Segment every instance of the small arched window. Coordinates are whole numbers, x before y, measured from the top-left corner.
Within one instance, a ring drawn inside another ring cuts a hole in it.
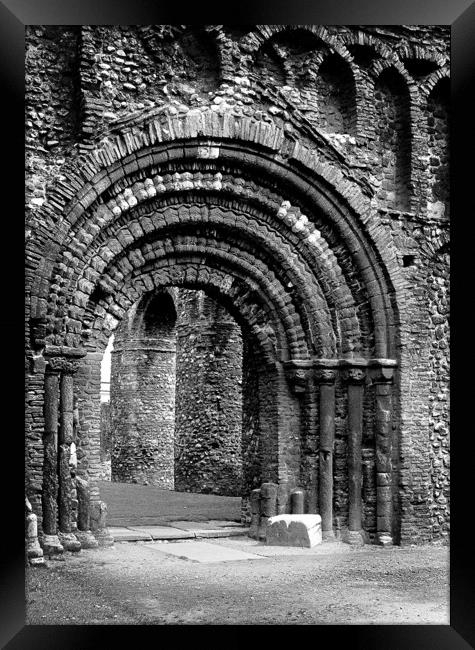
[[[375,84],[375,127],[382,183],[379,195],[382,203],[388,208],[404,211],[409,209],[409,195],[411,172],[411,142],[409,93],[406,81],[394,68],[388,68],[381,73]]]
[[[322,130],[332,133],[347,134],[354,135],[356,131],[356,101],[355,84],[352,72],[348,63],[338,55],[332,54],[326,57],[320,66],[316,82],[317,88],[319,122]]]

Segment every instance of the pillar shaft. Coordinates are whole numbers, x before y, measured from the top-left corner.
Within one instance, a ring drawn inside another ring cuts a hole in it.
[[[375,433],[376,455],[376,490],[377,538],[382,543],[392,543],[393,512],[392,501],[392,384],[393,369],[389,368],[380,368],[373,380],[375,387]]]
[[[317,372],[316,377],[320,384],[320,411],[319,478],[319,498],[320,514],[322,522],[322,533],[328,537],[333,534],[333,457],[335,426],[335,385],[336,371],[324,369]]]
[[[116,340],[112,354],[111,369],[110,419],[112,431],[111,469],[113,480],[131,483],[148,484],[165,489],[174,489],[175,390],[175,365],[176,361],[175,336],[173,331],[170,336]]]
[[[71,367],[63,370],[60,382],[60,418],[58,456],[58,465],[59,487],[58,499],[59,513],[59,530],[64,533],[71,533],[71,477],[69,465],[70,455],[70,448],[73,438],[73,392],[74,382]]]
[[[304,417],[307,396],[312,385],[311,366],[311,360],[289,360],[283,363],[283,367],[286,378],[286,390],[279,391],[279,484],[286,487],[285,509],[287,513],[293,512],[291,495],[294,490],[298,490],[302,484],[306,482],[305,463],[305,455],[302,451],[305,446]]]
[[[44,433],[44,441],[43,485],[42,496],[43,524],[43,530],[46,535],[57,535],[57,498],[58,490],[57,467],[58,410],[59,376],[59,370],[50,363],[47,368],[45,376],[44,417],[45,428]]]
[[[365,375],[363,370],[357,369],[349,369],[345,375],[348,382],[348,475],[349,497],[349,514],[348,527],[350,531],[362,531],[362,439],[363,417],[363,383]]]

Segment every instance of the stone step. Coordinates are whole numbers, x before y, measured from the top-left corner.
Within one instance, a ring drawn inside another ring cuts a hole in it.
[[[180,522],[180,526],[175,527],[167,526],[140,526],[118,527],[109,527],[109,531],[115,542],[138,541],[160,541],[205,538],[215,538],[241,536],[248,534],[249,529],[241,526],[229,526],[216,528],[206,527],[202,527],[206,522]]]
[[[191,532],[167,526],[132,526],[128,527],[131,532],[135,531],[140,534],[146,534],[153,540],[185,539],[194,539],[195,535]]]

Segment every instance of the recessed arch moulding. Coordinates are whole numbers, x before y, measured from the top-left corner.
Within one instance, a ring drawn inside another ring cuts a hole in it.
[[[279,483],[279,510],[288,512],[291,489],[305,487],[308,512],[321,512],[328,535],[349,529],[375,541],[401,541],[401,492],[399,482],[401,412],[405,405],[400,382],[407,290],[390,234],[380,222],[365,189],[346,169],[329,161],[334,154],[319,141],[310,143],[307,136],[289,138],[279,121],[220,115],[207,108],[180,116],[164,110],[140,119],[96,142],[90,154],[76,159],[51,191],[51,199],[43,212],[44,227],[37,230],[26,246],[36,264],[28,289],[28,379],[41,400],[46,398],[44,378],[54,358],[75,356],[80,360],[74,380],[78,415],[78,474],[89,480],[92,504],[101,500],[95,480],[99,469],[99,401],[100,361],[108,340],[132,305],[151,293],[173,287],[204,290],[229,310],[256,352],[258,363],[260,466],[262,479]],[[352,426],[363,428],[363,496],[355,497],[346,459],[351,452]],[[354,501],[364,499],[360,520],[354,516]],[[44,475],[33,486],[44,501]]]

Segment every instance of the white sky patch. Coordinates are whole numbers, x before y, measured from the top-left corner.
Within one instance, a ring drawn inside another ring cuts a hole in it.
[[[113,349],[114,335],[113,333],[110,338],[107,346],[104,352],[103,358],[101,362],[101,401],[105,402],[109,401],[110,397],[110,386],[111,364],[111,353]]]

